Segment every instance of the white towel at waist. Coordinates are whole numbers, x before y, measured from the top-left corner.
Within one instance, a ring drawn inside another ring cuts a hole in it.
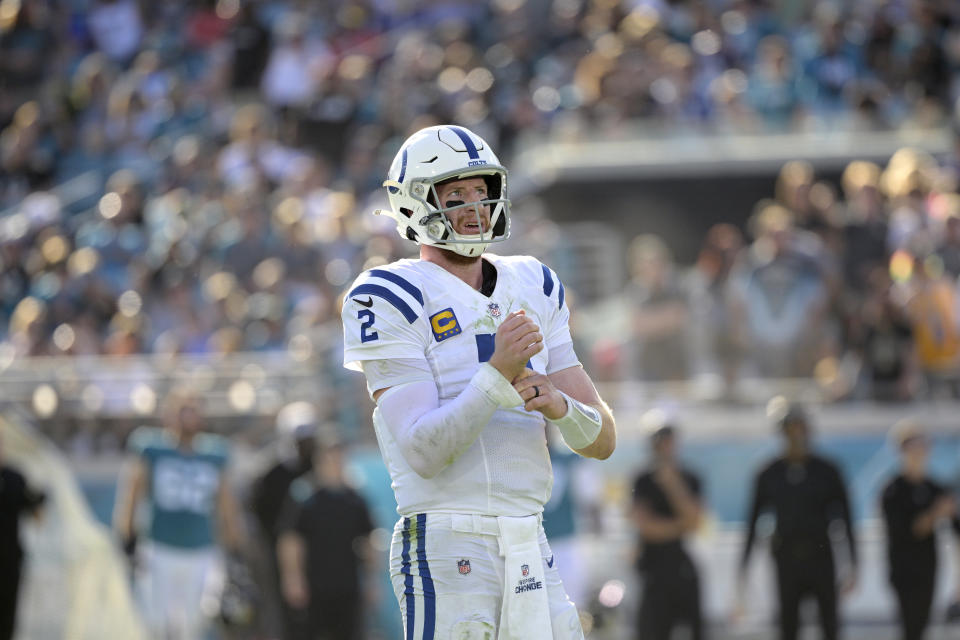
[[[535,515],[520,517],[497,517],[500,535],[500,552],[505,558],[505,579],[503,605],[501,614],[499,640],[553,640],[550,612],[543,564],[538,541],[539,518]]]

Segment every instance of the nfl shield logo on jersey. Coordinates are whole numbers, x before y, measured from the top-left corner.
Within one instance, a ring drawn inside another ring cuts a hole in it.
[[[530,565],[524,564],[522,565],[521,566],[521,570],[522,574],[524,577],[528,576],[529,572],[529,566]]]
[[[501,311],[498,303],[492,302],[487,305],[488,313],[493,317],[498,319],[501,315]]]
[[[463,575],[468,575],[471,571],[471,567],[469,559],[462,559],[457,562],[459,573]]]

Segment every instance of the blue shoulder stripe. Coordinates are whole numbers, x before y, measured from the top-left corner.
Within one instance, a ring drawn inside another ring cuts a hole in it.
[[[565,294],[564,287],[561,281],[560,282],[558,278],[559,288],[559,292],[558,296],[559,298],[558,309],[562,309],[564,302]]]
[[[553,291],[554,283],[553,278],[548,267],[545,265],[541,265],[544,277],[543,288],[544,295],[549,297]]]
[[[468,133],[460,127],[452,126],[447,127],[450,129],[461,139],[465,146],[470,159],[479,159],[479,154],[476,145]]]
[[[349,298],[359,294],[368,294],[382,298],[391,304],[401,312],[410,324],[414,323],[417,319],[418,315],[405,301],[389,289],[383,286],[374,284],[366,283],[355,287],[348,295]]]
[[[421,290],[404,278],[392,272],[379,269],[373,269],[368,273],[372,276],[381,278],[389,281],[401,287],[422,305],[424,304],[424,299]]]

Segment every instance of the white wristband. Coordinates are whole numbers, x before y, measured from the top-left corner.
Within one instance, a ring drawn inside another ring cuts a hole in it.
[[[559,430],[565,441],[573,450],[580,450],[594,443],[600,434],[602,425],[602,418],[599,411],[593,407],[577,401],[561,391],[567,403],[567,413],[562,417],[555,420],[550,420]]]
[[[470,383],[492,400],[502,407],[511,408],[523,404],[523,399],[509,381],[496,369],[491,364],[484,362],[472,378]]]

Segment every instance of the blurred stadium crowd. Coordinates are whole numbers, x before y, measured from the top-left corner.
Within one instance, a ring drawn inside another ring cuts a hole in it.
[[[849,398],[900,401],[937,396],[959,398],[960,334],[958,286],[960,271],[960,204],[954,171],[923,152],[903,148],[893,156],[885,169],[866,161],[851,162],[843,173],[840,194],[828,182],[818,181],[811,165],[796,160],[784,166],[776,182],[775,197],[757,203],[746,234],[728,223],[709,228],[696,263],[684,271],[672,263],[669,248],[655,236],[639,236],[631,245],[633,325],[634,375],[646,380],[676,380],[711,372],[723,377],[731,394],[742,374],[775,378],[814,377],[827,399]],[[601,358],[623,376],[622,356],[601,345]]]
[[[936,126],[949,123],[960,88],[960,8],[950,1],[833,2],[563,0],[282,2],[278,0],[139,3],[132,0],[6,0],[0,4],[0,282],[0,350],[5,358],[57,354],[212,353],[311,348],[311,330],[333,320],[338,292],[359,270],[397,258],[405,250],[392,228],[371,215],[391,151],[408,132],[436,121],[457,121],[493,140],[507,162],[524,136],[578,137],[700,128],[724,132]],[[958,156],[941,159],[904,149],[885,168],[859,161],[846,168],[840,192],[801,162],[785,166],[769,201],[759,203],[749,230],[720,225],[707,233],[699,260],[691,267],[670,264],[670,249],[651,236],[638,239],[631,248],[636,355],[602,342],[592,351],[598,371],[621,375],[627,355],[643,379],[683,379],[704,371],[719,372],[731,386],[744,370],[772,376],[818,376],[830,395],[905,400],[942,387],[955,395],[960,341],[956,279],[960,269],[960,198],[957,194]]]

